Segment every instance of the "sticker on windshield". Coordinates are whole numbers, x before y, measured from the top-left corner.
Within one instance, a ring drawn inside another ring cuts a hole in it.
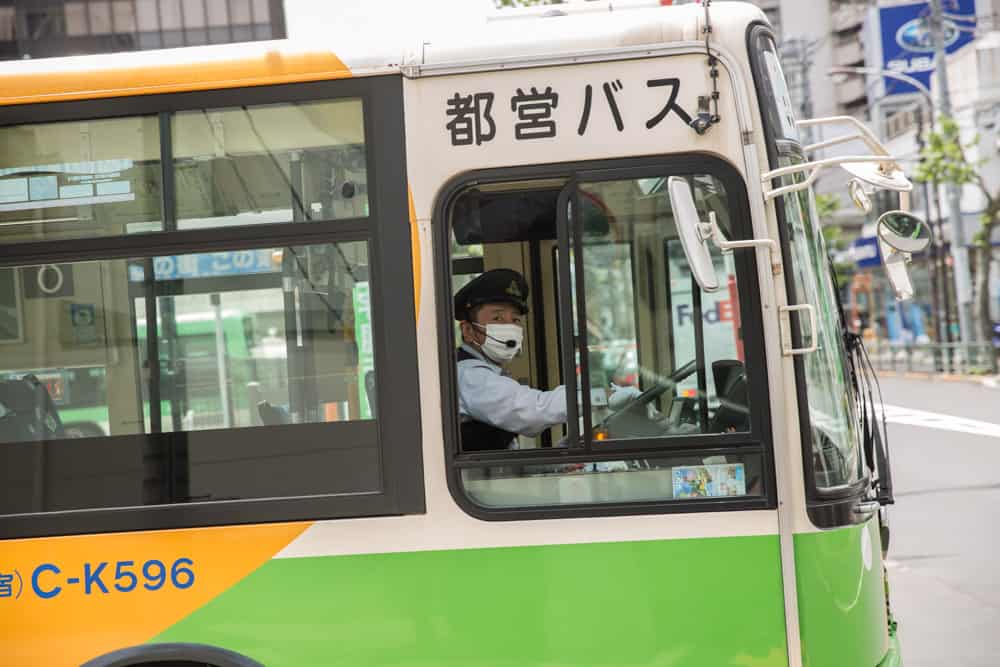
[[[794,116],[794,108],[781,67],[776,55],[773,51],[764,50],[763,54],[768,72],[768,78],[771,84],[772,92],[780,121],[782,138],[799,140],[799,135]]]

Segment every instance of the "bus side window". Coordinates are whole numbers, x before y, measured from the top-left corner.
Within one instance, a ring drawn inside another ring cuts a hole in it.
[[[27,497],[44,497],[47,504],[32,511],[175,503],[196,499],[274,497],[307,494],[365,492],[379,489],[378,442],[372,398],[376,391],[367,242],[334,243],[72,263],[50,268],[72,282],[69,303],[40,294],[24,301],[27,320],[49,325],[31,327],[4,357],[9,366],[0,370],[0,441],[5,441],[11,505],[0,505],[0,514],[12,511]],[[50,467],[64,476],[57,485],[38,477],[27,463],[44,440]],[[346,439],[305,437],[323,424],[342,425],[351,433]],[[147,443],[144,437],[186,432],[187,438],[170,447]],[[301,437],[281,438],[259,428],[306,428]],[[183,484],[164,473],[182,467]],[[267,461],[267,476],[254,473],[260,461]],[[17,267],[21,274],[37,275],[34,267]],[[87,318],[72,317],[85,306]],[[28,360],[33,367],[10,366]],[[43,495],[30,489],[48,487]]]

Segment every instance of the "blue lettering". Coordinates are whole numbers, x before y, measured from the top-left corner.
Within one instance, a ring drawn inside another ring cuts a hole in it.
[[[133,566],[134,562],[130,560],[128,561],[120,561],[116,563],[115,576],[115,582],[122,580],[127,580],[128,584],[115,583],[113,587],[122,592],[128,592],[136,588],[138,580],[134,573],[125,569]]]
[[[100,578],[102,572],[107,565],[107,562],[101,562],[92,572],[90,563],[84,564],[84,578],[85,594],[91,595],[91,587],[94,583],[104,594],[108,593],[108,590]]]
[[[718,322],[720,318],[719,309],[719,305],[717,301],[713,308],[708,309],[704,312],[703,317],[704,321],[710,324],[714,324]]]
[[[36,595],[41,598],[46,599],[52,598],[59,594],[61,590],[61,586],[55,586],[46,590],[41,587],[39,583],[39,578],[40,574],[47,571],[57,575],[61,572],[59,568],[52,564],[41,564],[34,569],[31,579],[33,589]]]
[[[684,326],[686,320],[692,320],[691,307],[686,304],[679,304],[677,308],[678,324],[680,326]]]

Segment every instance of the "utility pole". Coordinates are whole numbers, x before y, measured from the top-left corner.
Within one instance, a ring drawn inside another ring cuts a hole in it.
[[[942,329],[942,322],[947,320],[947,316],[943,319],[940,307],[939,292],[942,276],[938,262],[940,254],[940,241],[934,231],[934,224],[931,214],[930,196],[928,184],[925,180],[922,184],[922,197],[924,205],[926,223],[931,230],[930,259],[929,263],[930,271],[934,331],[938,342],[944,342],[946,338],[946,323]],[[916,141],[921,166],[925,161],[923,150],[925,145],[924,138],[924,116],[925,104],[917,106],[916,115]]]
[[[951,249],[953,263],[957,309],[959,319],[960,341],[964,344],[974,342],[974,333],[971,325],[972,295],[968,256],[965,240],[960,204],[960,194],[958,186],[949,182],[946,186],[949,206],[949,221],[951,228]],[[929,0],[931,10],[930,25],[935,51],[935,66],[938,77],[939,97],[938,111],[940,116],[951,117],[951,106],[948,81],[941,0]]]

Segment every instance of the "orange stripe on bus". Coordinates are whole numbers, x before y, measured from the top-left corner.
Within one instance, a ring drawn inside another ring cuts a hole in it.
[[[411,236],[411,250],[412,254],[414,290],[415,319],[419,320],[421,280],[421,253],[419,235],[412,192],[408,186],[408,197],[409,217]]]
[[[201,607],[261,566],[312,524],[305,523],[235,526],[0,541],[0,574],[16,576],[12,582],[12,596],[0,599],[0,662],[5,665],[74,666],[114,650],[146,642]],[[188,571],[195,577],[189,586]]]
[[[352,77],[351,70],[331,51],[294,52],[272,48],[249,56],[233,53],[197,61],[183,54],[174,62],[161,52],[154,58],[145,54],[115,54],[115,60],[95,56],[91,67],[81,64],[39,68],[33,61],[20,68],[13,64],[5,64],[2,73],[3,85],[0,91],[0,105],[74,100],[276,84]]]

